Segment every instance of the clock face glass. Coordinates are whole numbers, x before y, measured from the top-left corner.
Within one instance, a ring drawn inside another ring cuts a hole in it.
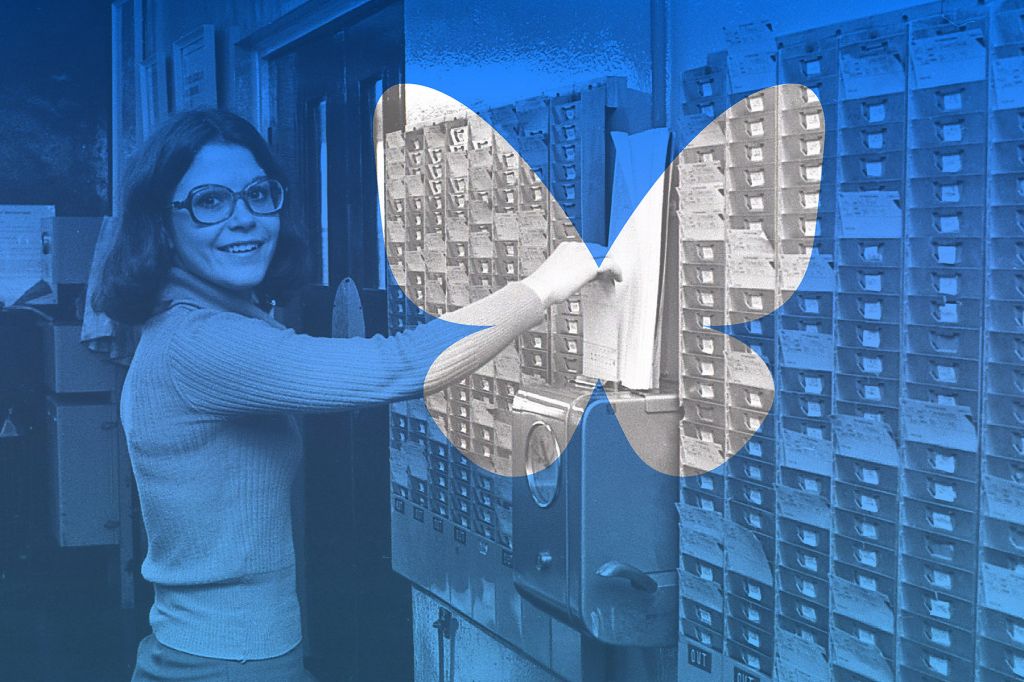
[[[529,487],[535,503],[542,508],[550,506],[556,495],[560,469],[559,446],[551,429],[546,423],[538,422],[532,426],[527,438],[526,451],[526,468]]]

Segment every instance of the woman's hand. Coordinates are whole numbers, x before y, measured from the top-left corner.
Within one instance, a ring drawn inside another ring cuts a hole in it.
[[[552,254],[530,275],[522,281],[536,293],[546,307],[562,302],[581,288],[585,284],[598,277],[609,277],[620,282],[622,278],[621,270],[611,259],[605,259],[599,269],[591,252],[583,242],[565,242],[558,246]]]

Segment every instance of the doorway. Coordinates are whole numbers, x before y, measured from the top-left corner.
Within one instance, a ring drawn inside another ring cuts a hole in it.
[[[366,4],[269,58],[267,64],[272,88],[270,142],[289,175],[293,217],[309,229],[311,288],[303,303],[301,326],[309,333],[329,336],[333,291],[344,278],[351,278],[361,291],[368,335],[386,332],[383,256],[378,225],[375,159],[372,130],[374,107],[381,93],[402,80],[404,68],[404,31],[402,2]],[[307,667],[322,680],[412,679],[411,595],[408,583],[391,570],[387,407],[305,419],[306,465],[297,536]]]

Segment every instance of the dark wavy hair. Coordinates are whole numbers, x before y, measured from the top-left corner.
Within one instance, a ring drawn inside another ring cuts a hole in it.
[[[151,316],[167,279],[173,260],[173,248],[170,207],[175,189],[202,147],[209,144],[231,144],[247,148],[266,174],[285,183],[283,171],[262,136],[248,121],[230,112],[207,109],[184,112],[175,116],[150,137],[129,163],[124,178],[118,230],[90,302],[95,310],[121,323],[140,324]],[[256,294],[263,303],[284,298],[305,283],[307,250],[304,233],[289,221],[286,202],[275,252],[263,282],[257,287]]]

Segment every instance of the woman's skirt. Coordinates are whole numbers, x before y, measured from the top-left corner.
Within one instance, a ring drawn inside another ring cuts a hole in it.
[[[163,645],[151,634],[140,641],[132,682],[312,682],[316,679],[304,668],[301,645],[283,655],[274,658],[248,661],[235,661],[197,656],[179,651]]]

